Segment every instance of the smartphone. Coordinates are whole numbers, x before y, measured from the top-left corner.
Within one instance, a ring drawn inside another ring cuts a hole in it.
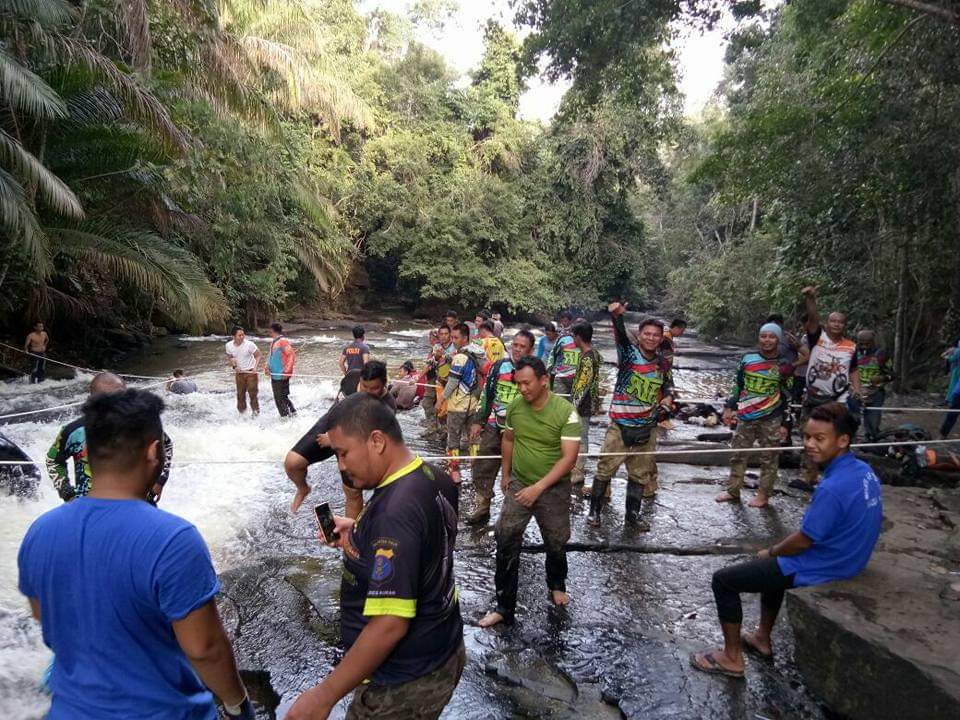
[[[323,533],[328,543],[338,539],[340,535],[336,532],[333,514],[328,502],[325,502],[315,507],[315,513],[319,526]]]

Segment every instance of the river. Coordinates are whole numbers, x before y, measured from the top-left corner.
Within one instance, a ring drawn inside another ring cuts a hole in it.
[[[493,528],[460,528],[456,562],[470,660],[445,718],[569,717],[718,718],[822,718],[822,712],[792,665],[789,623],[781,622],[775,635],[778,653],[774,663],[749,662],[746,683],[704,676],[687,667],[687,653],[720,640],[710,588],[710,573],[737,556],[675,554],[675,549],[716,544],[769,543],[797,527],[807,498],[786,489],[765,512],[715,504],[712,498],[726,474],[725,468],[662,464],[659,498],[644,507],[645,529],[623,528],[624,482],[615,481],[612,508],[600,530],[585,526],[586,501],[574,500],[572,542],[659,546],[663,552],[571,552],[569,586],[574,603],[565,611],[548,607],[541,554],[523,556],[518,624],[512,628],[481,632],[475,625],[493,597]],[[161,507],[191,520],[205,537],[224,586],[221,605],[246,679],[266,718],[287,706],[299,691],[320,680],[336,659],[339,564],[334,551],[318,546],[310,507],[323,498],[342,508],[338,474],[332,462],[310,470],[314,493],[296,517],[288,511],[293,489],[282,470],[282,456],[331,403],[336,391],[337,357],[348,334],[328,327],[293,333],[300,374],[331,377],[295,377],[290,395],[300,414],[292,420],[279,419],[267,383],[261,382],[261,417],[237,417],[230,376],[223,368],[223,338],[164,338],[145,356],[130,360],[119,371],[160,376],[179,366],[199,377],[199,394],[167,397],[164,425],[175,444],[175,460],[209,463],[175,465]],[[16,586],[16,552],[31,520],[60,502],[44,473],[37,499],[0,498],[0,717],[16,720],[41,717],[49,703],[37,685],[50,656]],[[705,345],[688,336],[679,341],[678,367],[676,382],[688,397],[714,397],[728,388],[736,349]],[[19,381],[0,386],[0,415],[82,400],[90,376],[82,373],[72,380],[53,380],[34,387]],[[74,416],[76,407],[7,421],[0,429],[35,459],[42,458],[60,426]],[[426,355],[425,327],[367,333],[374,355],[392,366]],[[440,454],[442,447],[421,439],[421,410],[400,414],[407,442],[421,454]],[[608,327],[601,326],[595,343],[609,361],[614,355]],[[680,424],[667,438],[692,438],[701,428]],[[596,421],[591,430],[591,448],[598,451],[606,423]],[[466,481],[460,507],[470,509],[473,495]],[[757,602],[745,602],[748,623],[757,617]],[[527,542],[540,542],[534,523]],[[252,337],[265,352],[267,340]],[[343,717],[342,703],[331,717]]]

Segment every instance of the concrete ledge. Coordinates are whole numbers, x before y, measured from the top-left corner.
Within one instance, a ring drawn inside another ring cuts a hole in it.
[[[960,717],[960,574],[960,548],[957,528],[960,524],[960,496],[953,492],[884,487],[885,530],[866,572],[849,581],[791,591],[786,601],[796,640],[795,659],[810,689],[822,698],[830,709],[854,720],[954,720]]]

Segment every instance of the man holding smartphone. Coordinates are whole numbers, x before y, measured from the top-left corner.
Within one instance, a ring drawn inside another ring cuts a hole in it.
[[[426,464],[406,447],[395,415],[380,402],[360,392],[335,407],[329,415],[327,436],[343,471],[355,488],[375,490],[372,498],[356,520],[340,517],[334,519],[337,536],[330,544],[343,550],[344,569],[341,590],[341,627],[346,656],[321,683],[302,694],[288,712],[287,720],[323,720],[342,697],[355,690],[346,718],[353,720],[372,718],[438,718],[458,683],[466,661],[458,593],[453,570],[453,554],[457,530],[458,489],[447,473]]]

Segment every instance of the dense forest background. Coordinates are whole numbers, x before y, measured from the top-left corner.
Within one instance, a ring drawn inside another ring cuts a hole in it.
[[[86,344],[117,329],[217,330],[233,319],[257,325],[299,307],[375,297],[413,308],[443,304],[524,313],[551,312],[564,305],[598,309],[614,296],[688,316],[707,334],[745,338],[770,311],[797,317],[799,288],[819,283],[824,307],[848,310],[854,326],[877,326],[903,369],[935,370],[935,351],[960,333],[960,1],[796,0],[788,4],[710,0],[514,0],[517,31],[491,22],[484,30],[485,54],[464,83],[438,53],[415,41],[416,29],[442,22],[457,8],[454,0],[418,0],[405,17],[378,10],[362,14],[350,0],[0,0],[0,331],[17,336],[40,317],[62,338]],[[729,11],[735,17],[724,80],[713,105],[697,120],[684,119],[670,40],[679,27],[707,28]],[[518,119],[518,98],[534,72],[573,82],[550,126]]]

